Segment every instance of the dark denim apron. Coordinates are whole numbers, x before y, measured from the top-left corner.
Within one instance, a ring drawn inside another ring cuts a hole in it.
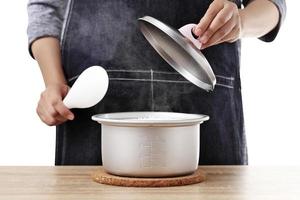
[[[65,74],[71,86],[81,72],[87,67],[97,65],[103,66],[108,72],[110,80],[108,92],[103,100],[94,107],[87,109],[74,109],[75,120],[67,122],[57,127],[56,144],[56,165],[87,165],[102,164],[101,153],[101,126],[90,119],[92,115],[100,113],[131,111],[163,111],[206,114],[210,116],[210,120],[201,126],[201,147],[199,164],[247,164],[247,154],[243,123],[243,117],[239,71],[239,55],[240,43],[226,43],[206,49],[203,52],[210,63],[216,75],[217,84],[213,92],[207,93],[186,80],[162,59],[148,43],[139,30],[137,24],[137,18],[147,15],[152,16],[176,28],[180,27],[188,23],[197,23],[204,14],[211,2],[210,0],[139,0],[71,0],[68,7],[62,38],[62,48],[63,62]]]

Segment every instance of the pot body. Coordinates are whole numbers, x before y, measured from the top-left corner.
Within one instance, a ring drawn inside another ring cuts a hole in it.
[[[186,126],[161,126],[157,127],[153,126],[145,127],[115,126],[102,124],[102,152],[103,166],[106,171],[112,174],[123,176],[140,177],[165,177],[185,175],[192,173],[197,169],[198,165],[200,146],[200,123]]]

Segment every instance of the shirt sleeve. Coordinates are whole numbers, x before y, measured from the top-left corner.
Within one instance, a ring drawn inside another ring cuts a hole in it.
[[[274,40],[276,37],[285,18],[286,14],[286,4],[285,0],[268,0],[272,2],[276,5],[276,6],[279,12],[279,21],[277,25],[268,33],[263,36],[262,35],[259,39],[266,42],[270,42]],[[254,0],[243,0],[243,5],[246,7],[248,3],[249,3]]]
[[[65,12],[68,0],[29,0],[27,7],[28,13],[28,25],[27,30],[29,49],[30,54],[33,58],[32,50],[31,52],[31,46],[34,41],[39,38],[49,36],[54,37],[60,39]]]

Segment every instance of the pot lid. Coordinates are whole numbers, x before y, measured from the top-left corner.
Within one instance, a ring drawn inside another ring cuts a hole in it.
[[[100,114],[92,116],[92,120],[96,121],[99,123],[114,126],[157,126],[184,126],[196,124],[200,124],[209,119],[209,116],[206,115],[196,114],[177,113],[173,112],[155,112],[122,112],[112,113]]]
[[[188,80],[197,86],[207,91],[212,91],[216,83],[216,79],[210,65],[203,54],[201,52],[193,43],[188,40],[177,30],[158,20],[154,18],[149,16],[143,17],[138,19],[141,32],[152,46],[160,55],[163,59],[167,62],[178,72]]]

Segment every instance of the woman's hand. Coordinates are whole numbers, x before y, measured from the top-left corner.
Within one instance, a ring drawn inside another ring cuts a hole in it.
[[[57,84],[55,85],[49,85],[41,94],[41,95],[36,111],[42,121],[48,125],[51,126],[60,124],[68,120],[73,120],[74,118],[74,114],[64,105],[62,100],[66,95],[69,89],[68,85],[62,84]]]
[[[67,120],[71,120],[74,119],[74,115],[63,103],[63,99],[66,95],[68,93],[69,87],[67,86],[62,67],[61,58],[61,54],[59,40],[55,38],[51,37],[43,37],[33,42],[32,46],[32,50],[33,54],[39,65],[42,73],[46,88],[42,93],[36,110],[41,120],[49,126],[61,124]]]
[[[210,5],[204,16],[200,21],[198,25],[194,29],[194,34],[198,36],[200,41],[202,44],[201,50],[202,49],[221,43],[226,42],[233,42],[237,40],[241,37],[242,28],[241,27],[241,19],[240,15],[239,10],[236,4],[230,1],[226,0],[214,0]]]

